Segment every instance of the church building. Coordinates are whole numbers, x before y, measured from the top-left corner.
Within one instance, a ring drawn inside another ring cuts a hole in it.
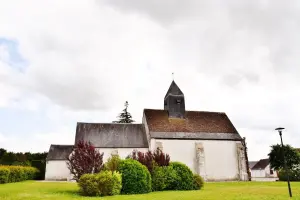
[[[248,180],[245,151],[242,138],[226,114],[222,112],[192,111],[185,110],[185,98],[183,93],[173,80],[164,98],[164,109],[144,109],[143,116],[141,124],[96,123],[92,123],[78,122],[76,127],[75,144],[80,140],[89,141],[102,153],[104,151],[104,162],[113,154],[117,154],[122,158],[127,157],[133,150],[137,150],[145,152],[149,150],[153,151],[158,148],[170,155],[171,161],[178,161],[186,164],[194,173],[198,173],[207,181],[223,181]],[[72,151],[72,145],[57,145],[51,144],[47,158],[45,180],[70,180],[71,176],[66,164],[66,158]]]

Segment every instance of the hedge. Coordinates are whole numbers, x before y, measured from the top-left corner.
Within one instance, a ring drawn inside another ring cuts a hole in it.
[[[36,168],[24,166],[9,166],[1,165],[0,168],[0,182],[1,184],[6,183],[18,182],[26,180],[31,180],[35,179],[35,178],[39,172]]]
[[[85,196],[109,196],[121,194],[120,193],[122,186],[122,181],[121,174],[117,172],[107,171],[101,171],[100,173],[96,174],[85,174],[81,176],[78,182],[78,184],[80,188],[80,193]]]
[[[300,181],[300,169],[298,168],[290,170],[289,171],[289,177],[290,181]],[[280,170],[278,174],[279,180],[282,181],[287,181],[287,174],[284,170]]]
[[[122,175],[122,188],[121,193],[124,194],[138,194],[147,193],[151,192],[152,189],[151,184],[151,177],[150,173],[146,167],[139,162],[135,160],[131,159],[126,159],[121,161],[118,170]]]

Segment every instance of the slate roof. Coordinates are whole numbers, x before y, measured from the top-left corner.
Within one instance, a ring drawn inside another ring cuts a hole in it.
[[[145,108],[144,112],[149,129],[151,137],[155,137],[168,138],[169,135],[172,138],[181,138],[185,137],[199,139],[213,139],[236,140],[240,140],[242,139],[226,114],[221,112],[192,111],[185,111],[185,119],[176,119],[168,117],[168,111],[164,110],[146,109]]]
[[[79,140],[90,141],[96,148],[148,148],[148,143],[146,134],[145,129],[143,124],[130,124],[108,123],[86,123],[78,122],[77,125],[76,131],[75,144],[77,144]]]
[[[249,168],[252,169],[252,167],[259,161],[249,161]]]
[[[73,145],[57,145],[51,144],[46,160],[66,160],[67,156],[69,156],[71,154],[73,147]]]
[[[168,95],[172,94],[170,95],[183,95],[183,93],[175,82],[176,81],[172,81],[172,82],[165,96],[165,99]]]
[[[269,159],[262,159],[260,160],[250,169],[254,170],[265,169],[269,164]]]

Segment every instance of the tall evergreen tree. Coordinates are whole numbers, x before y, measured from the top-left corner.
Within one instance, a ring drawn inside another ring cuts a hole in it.
[[[126,107],[124,108],[122,113],[120,113],[118,117],[119,119],[118,121],[114,121],[114,123],[131,123],[135,121],[131,119],[133,118],[132,117],[131,115],[128,111],[128,105],[129,107],[128,101],[126,101],[124,106]]]

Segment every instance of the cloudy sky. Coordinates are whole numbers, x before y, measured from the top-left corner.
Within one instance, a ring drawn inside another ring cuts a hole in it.
[[[172,80],[172,72],[175,72],[175,80],[185,94],[187,109],[226,112],[242,136],[247,138],[250,161],[266,157],[271,145],[279,142],[279,136],[273,129],[279,126],[285,127],[284,142],[300,148],[300,104],[300,58],[300,1],[264,0],[259,1],[241,0],[166,0],[162,1],[124,0],[29,0],[23,1],[11,0],[7,1],[1,0],[0,5],[0,147],[15,151],[47,151],[50,144],[72,144],[74,141],[76,122],[112,122],[123,108],[124,101],[128,100],[130,104],[130,111],[137,122],[141,122],[143,108],[163,108],[163,98]]]

